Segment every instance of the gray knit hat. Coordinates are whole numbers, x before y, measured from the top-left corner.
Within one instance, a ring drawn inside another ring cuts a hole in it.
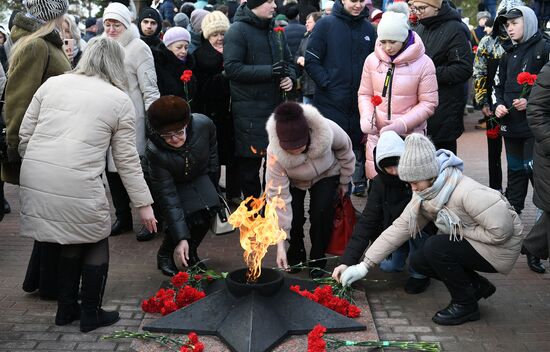
[[[62,16],[67,12],[69,4],[67,0],[27,0],[25,3],[29,14],[41,20],[47,22]]]
[[[436,156],[436,149],[430,140],[422,134],[414,133],[406,137],[404,151],[400,159],[398,167],[398,171],[400,179],[406,182],[415,182],[425,180],[429,180],[438,176],[439,172],[439,165]]]
[[[490,12],[486,11],[482,11],[477,13],[476,18],[478,22],[483,18],[491,19],[492,17]]]

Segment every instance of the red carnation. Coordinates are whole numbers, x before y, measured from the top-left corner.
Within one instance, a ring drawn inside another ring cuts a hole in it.
[[[185,83],[188,83],[191,79],[193,75],[193,72],[190,70],[184,70],[183,74],[181,75],[180,80]]]
[[[517,79],[518,84],[523,85],[528,84],[526,85],[532,86],[536,80],[537,79],[537,75],[536,74],[532,74],[528,72],[522,72],[518,74]]]
[[[283,33],[285,32],[283,31],[285,31],[283,27],[279,26],[277,27],[276,27],[272,30],[277,33],[280,33],[278,32]]]
[[[500,131],[500,125],[498,125],[493,128],[489,129],[486,130],[486,134],[489,139],[496,139],[499,137]]]
[[[194,346],[192,351],[195,352],[203,352],[205,347],[203,343],[201,342],[197,342]]]
[[[196,281],[200,281],[202,278],[202,276],[198,274],[196,275],[194,275],[194,280]]]
[[[326,331],[325,327],[319,324],[314,327],[314,328],[308,335],[308,347],[307,352],[326,352],[326,343],[323,339],[323,336]]]
[[[382,102],[382,98],[380,96],[376,95],[375,95],[371,98],[371,102],[375,107],[381,104]]]
[[[174,287],[179,288],[181,287],[188,281],[189,277],[188,273],[186,272],[179,272],[179,273],[171,278],[171,282]]]
[[[195,332],[191,332],[188,334],[188,338],[191,343],[196,344],[198,342],[199,342],[198,336]]]

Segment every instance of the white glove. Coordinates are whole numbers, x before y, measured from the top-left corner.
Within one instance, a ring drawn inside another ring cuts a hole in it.
[[[361,261],[361,263],[348,267],[341,276],[341,282],[343,286],[347,286],[352,284],[352,283],[365,277],[368,273],[368,269],[365,263]]]

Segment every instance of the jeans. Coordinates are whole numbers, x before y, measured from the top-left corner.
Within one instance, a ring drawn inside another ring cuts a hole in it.
[[[413,240],[412,238],[407,242],[391,254],[391,256],[383,260],[380,264],[380,269],[386,272],[403,272],[405,264],[408,256],[412,257],[417,251],[421,249],[424,244],[429,236],[425,233],[421,232]],[[418,279],[423,279],[427,277],[415,271],[413,267],[409,263],[409,273],[410,277]]]
[[[443,282],[447,288],[452,298],[452,303],[463,304],[475,304],[477,300],[475,296],[476,289],[479,285],[479,276],[476,271],[493,273],[497,272],[493,266],[474,249],[466,239],[459,241],[451,241],[447,234],[430,236],[425,242],[424,246],[413,255],[410,263],[414,270],[426,276],[434,278]]]
[[[514,138],[504,137],[504,140],[506,152],[508,181],[506,192],[506,197],[519,215],[524,208],[524,204],[528,189],[529,179],[532,183],[533,174],[530,164],[533,159],[534,137],[526,138]]]

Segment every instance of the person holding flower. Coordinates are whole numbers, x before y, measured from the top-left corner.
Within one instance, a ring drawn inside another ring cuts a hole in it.
[[[479,183],[463,174],[463,161],[450,151],[443,149],[436,151],[431,141],[421,134],[414,133],[406,137],[404,149],[399,161],[398,172],[400,179],[409,183],[413,192],[412,199],[398,218],[374,242],[367,250],[361,263],[349,267],[337,278],[344,285],[348,285],[366,276],[369,270],[380,262],[432,220],[441,234],[429,237],[421,249],[413,255],[410,262],[415,271],[443,282],[451,296],[451,302],[447,307],[437,312],[431,320],[440,325],[457,325],[481,319],[477,301],[492,295],[496,290],[495,286],[476,272],[502,273],[506,274],[511,271],[519,255],[523,237],[523,227],[519,216],[501,193]]]
[[[393,131],[402,137],[414,132],[426,133],[428,117],[432,116],[438,104],[438,86],[435,67],[432,61],[425,53],[424,44],[418,35],[409,28],[408,17],[405,13],[391,11],[399,8],[390,6],[388,11],[384,13],[377,28],[378,38],[375,45],[375,51],[367,57],[363,67],[361,82],[358,93],[361,130],[367,135],[366,154],[366,177],[372,180],[377,174],[373,158],[373,151],[382,132]]]
[[[526,119],[526,109],[528,102],[530,88],[523,92],[524,84],[518,82],[518,78],[521,78],[527,74],[537,74],[548,60],[550,52],[550,45],[538,29],[536,16],[531,8],[524,6],[517,6],[497,18],[495,26],[504,25],[512,43],[502,45],[505,51],[500,61],[498,72],[498,82],[495,86],[496,105],[495,114],[501,125],[501,133],[504,138],[507,162],[507,182],[506,197],[519,215],[522,211],[527,193],[529,180],[532,179],[532,169],[530,165],[533,159],[533,152],[534,138]],[[527,82],[527,86],[533,83]]]

